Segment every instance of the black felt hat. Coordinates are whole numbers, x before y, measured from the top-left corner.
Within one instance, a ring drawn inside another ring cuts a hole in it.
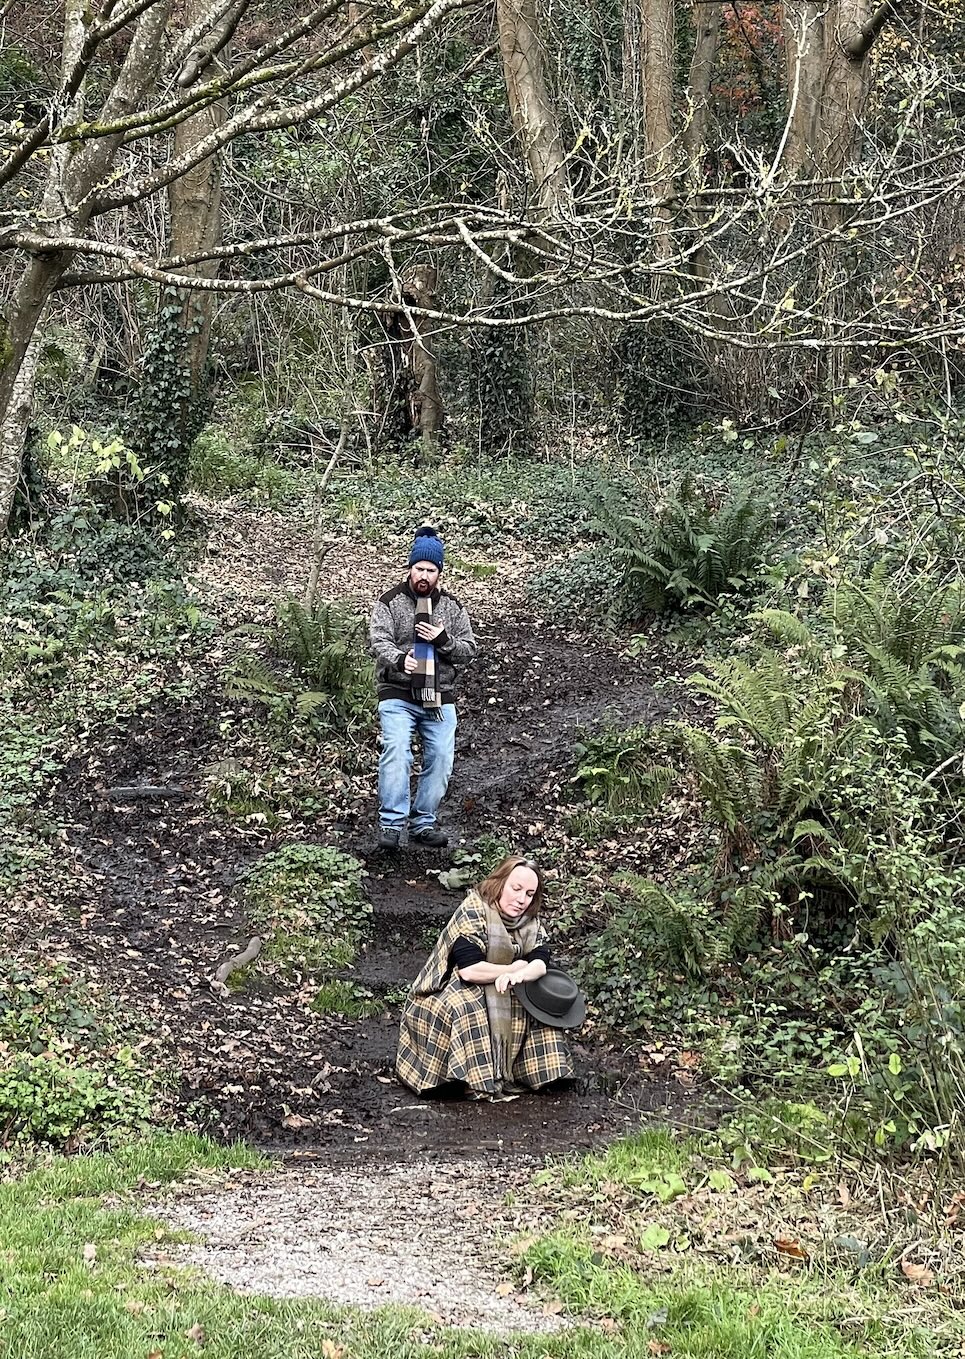
[[[542,977],[514,986],[514,993],[526,1011],[537,1020],[547,1025],[564,1029],[575,1028],[583,1024],[586,1014],[586,1001],[574,980],[561,969],[553,967]]]

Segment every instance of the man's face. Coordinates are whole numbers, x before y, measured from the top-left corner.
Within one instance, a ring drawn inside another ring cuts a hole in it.
[[[433,563],[426,561],[416,563],[410,567],[408,578],[414,593],[421,596],[429,596],[435,588],[440,578],[440,570]]]

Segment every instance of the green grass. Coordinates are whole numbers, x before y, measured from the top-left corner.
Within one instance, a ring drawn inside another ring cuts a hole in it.
[[[625,1184],[629,1187],[639,1187],[643,1182],[668,1180],[672,1177],[679,1178],[689,1165],[690,1157],[688,1144],[675,1139],[668,1130],[650,1129],[613,1143],[602,1155],[592,1154],[580,1160],[567,1161],[547,1168],[536,1175],[536,1184],[559,1184],[564,1187],[581,1186],[592,1189],[603,1183]]]
[[[960,1352],[951,1308],[920,1318],[911,1289],[901,1318],[873,1288],[858,1289],[847,1277],[790,1277],[774,1272],[757,1287],[747,1287],[740,1275],[710,1277],[695,1264],[674,1277],[647,1278],[626,1267],[598,1261],[592,1241],[575,1231],[555,1232],[530,1246],[520,1261],[570,1309],[606,1320],[606,1329],[575,1327],[557,1335],[502,1338],[448,1329],[417,1309],[393,1307],[365,1313],[312,1300],[280,1301],[238,1295],[164,1259],[183,1237],[138,1212],[137,1193],[154,1194],[171,1181],[209,1179],[233,1168],[266,1168],[268,1163],[246,1146],[219,1148],[201,1138],[167,1134],[91,1157],[58,1158],[0,1185],[0,1354],[21,1359],[212,1359],[409,1359],[426,1355],[450,1359],[639,1359],[665,1353],[677,1359],[857,1359],[871,1355],[907,1359]],[[666,1134],[634,1140],[647,1149],[651,1170],[673,1173]],[[630,1164],[631,1150],[615,1147],[608,1163],[618,1173]],[[145,1250],[156,1260],[152,1268],[138,1260]]]
[[[901,1304],[884,1292],[868,1287],[857,1289],[845,1275],[793,1278],[774,1271],[768,1281],[749,1287],[736,1271],[734,1279],[688,1264],[670,1278],[649,1278],[628,1267],[601,1262],[590,1241],[558,1231],[532,1244],[521,1258],[537,1279],[552,1287],[569,1310],[618,1321],[630,1337],[648,1334],[674,1359],[858,1359],[872,1354],[882,1359],[927,1359],[936,1354],[960,1354],[962,1331],[951,1308],[919,1325],[913,1299],[903,1315]]]
[[[448,1330],[417,1309],[391,1308],[365,1313],[308,1300],[281,1301],[241,1296],[163,1260],[165,1251],[185,1237],[138,1213],[136,1191],[156,1192],[166,1183],[218,1174],[230,1168],[262,1168],[266,1162],[243,1145],[222,1149],[197,1137],[164,1135],[102,1155],[59,1159],[0,1185],[0,1354],[15,1359],[177,1359],[303,1359],[412,1359],[429,1354],[446,1359],[492,1359],[511,1355],[521,1359],[621,1359],[647,1350],[582,1330],[554,1338],[527,1337],[511,1342],[475,1333]],[[138,1260],[141,1251],[150,1251],[158,1263],[149,1268]]]
[[[960,1246],[947,1231],[930,1238],[922,1221],[905,1230],[897,1215],[881,1216],[878,1190],[872,1185],[872,1202],[861,1202],[856,1166],[841,1163],[829,1177],[804,1165],[741,1166],[711,1134],[685,1139],[655,1128],[618,1141],[601,1153],[548,1166],[533,1181],[545,1234],[520,1241],[518,1267],[536,1286],[557,1296],[568,1311],[619,1327],[627,1338],[650,1334],[655,1353],[690,1359],[850,1359],[873,1354],[884,1359],[915,1359],[965,1353],[965,1324],[955,1302],[961,1303]],[[918,1287],[898,1266],[904,1248],[931,1260],[935,1270],[926,1287]],[[841,1175],[856,1191],[840,1200],[836,1181]],[[811,1114],[811,1106],[786,1105],[783,1112]],[[638,1353],[630,1339],[625,1354]]]
[[[358,986],[351,981],[335,979],[321,982],[310,1007],[318,1014],[328,1014],[354,1019],[369,1018],[383,1013],[387,1007],[387,1001]]]

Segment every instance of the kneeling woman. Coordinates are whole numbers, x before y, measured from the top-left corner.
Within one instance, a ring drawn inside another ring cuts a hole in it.
[[[574,1074],[573,1062],[559,1022],[572,1026],[573,1015],[553,1014],[545,1024],[528,1012],[514,993],[515,986],[545,977],[550,956],[539,915],[543,900],[543,879],[535,863],[513,855],[505,860],[461,903],[441,933],[428,960],[414,982],[402,1016],[397,1071],[405,1084],[420,1093],[451,1081],[463,1081],[476,1096],[491,1096],[540,1086]]]

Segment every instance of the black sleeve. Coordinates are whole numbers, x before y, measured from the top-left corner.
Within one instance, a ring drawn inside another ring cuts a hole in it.
[[[457,969],[465,968],[477,963],[486,961],[485,954],[478,944],[464,936],[460,936],[450,949],[449,958],[450,964]]]
[[[550,953],[549,949],[545,944],[532,949],[523,956],[526,962],[541,961],[548,967],[550,963]]]

